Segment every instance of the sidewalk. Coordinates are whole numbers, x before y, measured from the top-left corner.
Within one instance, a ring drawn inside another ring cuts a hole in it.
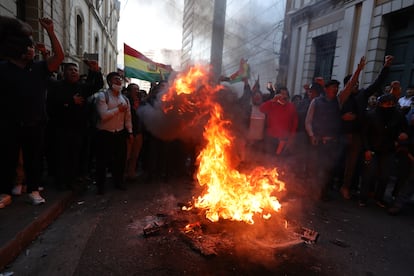
[[[30,205],[27,201],[27,194],[12,197],[12,203],[4,208],[0,210],[0,271],[2,270],[18,256],[30,243],[62,213],[75,196],[74,192],[68,191],[57,191],[54,187],[46,186],[44,191],[40,193],[46,199],[46,203],[38,206]]]

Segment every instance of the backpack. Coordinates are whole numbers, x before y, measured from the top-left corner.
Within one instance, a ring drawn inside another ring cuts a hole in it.
[[[91,127],[95,128],[97,123],[99,120],[99,115],[96,106],[98,97],[100,92],[104,93],[106,103],[108,104],[109,100],[109,95],[107,91],[107,90],[102,91],[102,90],[92,95],[88,101],[90,106],[91,113],[90,118],[90,123]],[[126,95],[121,94],[124,99],[129,106],[130,104],[129,99],[125,96]]]

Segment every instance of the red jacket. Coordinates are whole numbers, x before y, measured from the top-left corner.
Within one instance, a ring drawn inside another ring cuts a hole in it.
[[[263,103],[260,107],[260,111],[266,114],[266,134],[272,137],[286,139],[292,137],[296,132],[298,124],[298,117],[297,112],[295,107],[293,103],[288,102],[284,104],[281,104],[276,101],[270,100]]]

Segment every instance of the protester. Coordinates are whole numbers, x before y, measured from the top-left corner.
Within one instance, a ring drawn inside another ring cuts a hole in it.
[[[152,120],[144,120],[143,138],[144,140],[142,151],[142,165],[145,172],[144,178],[146,182],[151,182],[161,177],[165,179],[168,174],[166,153],[168,152],[168,144],[153,134],[154,128],[156,131],[156,126]],[[154,110],[160,93],[166,90],[168,84],[165,80],[158,83],[151,83],[151,88],[146,97],[142,99],[141,107],[140,111],[144,112],[141,117],[142,119],[145,114],[144,110],[148,109]],[[142,113],[138,112],[139,116]]]
[[[264,148],[263,146],[264,140],[264,136],[266,116],[263,112],[260,111],[260,106],[263,102],[263,95],[260,89],[259,83],[257,81],[251,90],[247,80],[246,79],[244,89],[250,91],[251,97],[251,103],[249,120],[247,136],[247,151],[249,154],[255,152],[263,152]]]
[[[302,96],[300,95],[295,95],[293,96],[292,97],[291,101],[295,106],[297,108],[302,99]]]
[[[307,86],[304,98],[302,99],[297,108],[298,118],[298,124],[296,137],[295,142],[294,153],[297,159],[297,168],[296,175],[301,178],[308,178],[311,174],[309,161],[310,157],[309,153],[311,144],[310,144],[308,136],[306,132],[305,123],[306,116],[309,106],[311,102],[314,98],[318,97],[324,93],[324,89],[319,83],[313,82],[311,85]]]
[[[388,93],[392,94],[397,102],[395,103],[399,105],[399,100],[401,96],[401,85],[399,80],[395,80],[393,81],[392,81],[389,87],[389,89]]]
[[[82,190],[85,187],[80,187],[83,183],[75,181],[80,177],[86,174],[89,155],[89,145],[88,132],[90,111],[86,99],[103,87],[103,78],[98,65],[97,61],[87,60],[85,62],[89,68],[89,70],[86,82],[81,81],[77,64],[73,63],[66,63],[63,67],[63,80],[50,84],[47,101],[49,120],[48,124],[54,129],[54,137],[50,138],[54,141],[55,148],[52,151],[54,152],[55,172],[54,178],[56,187],[63,190],[68,189]]]
[[[28,197],[33,206],[44,203],[45,199],[39,194],[39,189],[42,179],[42,161],[44,150],[44,131],[46,123],[46,88],[50,74],[58,69],[64,57],[62,48],[55,34],[52,20],[45,18],[39,19],[39,23],[46,31],[51,42],[53,54],[43,61],[34,61],[34,44],[31,36],[32,30],[29,25],[16,19],[0,17],[1,25],[0,56],[7,61],[0,63],[0,81],[3,86],[3,90],[8,92],[3,94],[3,99],[6,104],[1,110],[1,124],[4,129],[3,142],[6,146],[1,156],[2,165],[0,171],[3,178],[1,189],[1,193],[10,193],[14,180],[15,172],[18,162],[20,148],[22,151]]]
[[[105,181],[107,169],[112,173],[112,181],[116,189],[125,190],[124,175],[127,151],[127,140],[133,140],[133,135],[130,106],[129,100],[121,94],[122,84],[122,78],[118,72],[112,72],[107,75],[107,81],[109,88],[105,91],[99,93],[96,104],[97,111],[99,116],[97,124],[96,143],[96,176],[97,194],[104,194],[105,190]]]
[[[312,146],[310,163],[312,166],[311,171],[314,175],[311,181],[317,197],[322,200],[326,200],[330,199],[329,193],[334,175],[334,171],[337,165],[339,156],[341,149],[340,139],[341,124],[339,103],[337,97],[339,86],[339,81],[335,80],[329,80],[325,85],[324,95],[313,99],[310,105],[306,116],[305,123],[306,130]]]
[[[393,197],[394,199],[388,211],[389,215],[396,215],[401,213],[406,207],[414,194],[414,110],[413,105],[408,113],[407,112],[406,118],[408,125],[407,131],[408,139],[404,140],[399,140],[398,143],[397,150],[401,158],[406,161],[406,163],[401,170],[405,170],[406,176],[401,178],[397,180],[396,185],[393,190]],[[398,180],[400,180],[401,183],[398,183]]]
[[[143,126],[141,121],[137,112],[140,104],[139,92],[140,90],[137,84],[132,83],[128,85],[127,90],[127,96],[130,102],[131,108],[131,117],[133,138],[132,140],[128,140],[127,147],[126,175],[126,180],[131,181],[136,180],[137,176],[137,166],[141,149],[143,144]]]
[[[403,113],[403,115],[406,115],[414,103],[414,85],[410,85],[412,86],[408,86],[406,90],[405,95],[398,100],[398,103]]]
[[[290,148],[293,144],[298,124],[298,118],[296,108],[289,100],[289,93],[287,88],[283,87],[277,90],[274,98],[261,104],[260,111],[266,114],[267,118],[266,125],[265,144],[266,152],[273,155],[278,155],[290,150]]]
[[[383,207],[387,204],[384,199],[384,194],[389,181],[391,163],[394,155],[396,142],[404,137],[408,137],[406,133],[406,123],[400,112],[396,108],[396,98],[391,94],[386,94],[378,97],[378,104],[376,109],[368,112],[365,117],[362,127],[362,137],[364,152],[364,170],[361,185],[361,189],[359,205],[363,207],[367,205],[369,192],[374,191],[374,198],[378,206]]]
[[[365,111],[368,111],[376,108],[377,104],[378,93],[373,95],[368,98],[368,103]]]
[[[358,183],[353,183],[353,181],[358,182],[359,178],[356,173],[358,170],[358,162],[361,158],[362,152],[361,127],[366,108],[367,108],[369,97],[375,93],[379,93],[389,73],[393,57],[391,56],[386,56],[383,68],[381,70],[375,81],[365,89],[359,87],[359,82],[357,81],[355,85],[351,87],[350,93],[345,95],[345,90],[340,92],[340,95],[344,97],[341,112],[342,125],[345,142],[345,165],[343,179],[343,184],[340,190],[342,195],[346,199],[350,199],[350,188],[353,187],[355,191],[358,187]],[[358,78],[360,72],[365,66],[366,61],[364,56],[362,57],[359,64],[354,77]],[[344,86],[351,80],[352,75],[349,75],[344,78]]]

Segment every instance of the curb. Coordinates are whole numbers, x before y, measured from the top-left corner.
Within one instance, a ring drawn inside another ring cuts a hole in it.
[[[25,248],[29,246],[31,242],[37,238],[42,232],[46,228],[63,212],[68,205],[72,202],[75,195],[73,192],[66,192],[53,204],[39,215],[33,222],[28,225],[21,231],[16,234],[14,238],[5,245],[0,248],[0,271],[2,270],[18,256]]]

